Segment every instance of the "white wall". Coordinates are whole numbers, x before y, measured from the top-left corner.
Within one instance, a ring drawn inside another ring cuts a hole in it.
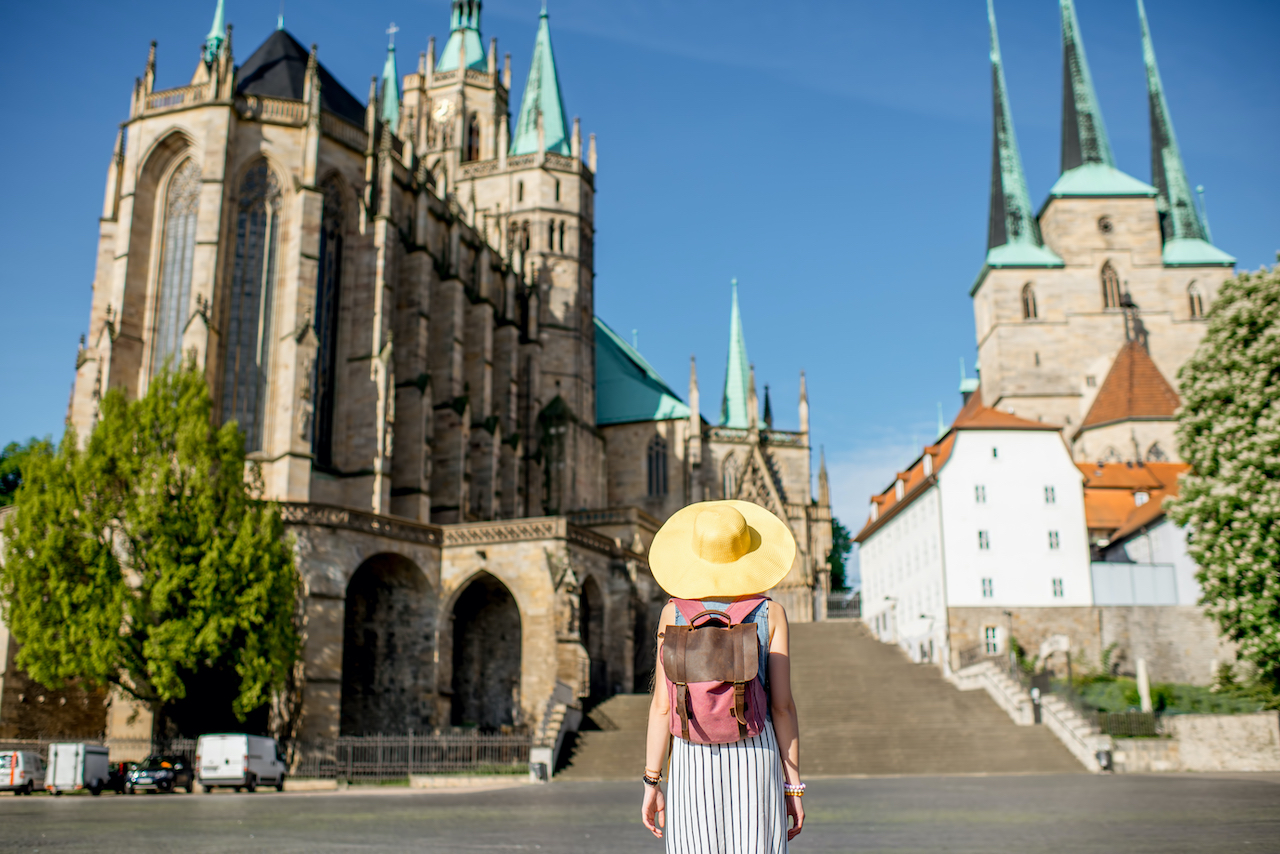
[[[945,638],[946,612],[940,495],[935,485],[919,496],[904,510],[895,515],[861,545],[860,556],[863,591],[863,619],[882,641],[901,644],[919,661],[921,644],[927,648],[929,638],[934,640],[935,657],[942,655],[942,643]]]
[[[946,560],[947,601],[952,607],[1085,606],[1092,604],[1089,551],[1084,513],[1082,478],[1058,432],[1025,430],[959,430],[953,449],[939,476]],[[983,596],[983,579],[991,579],[992,596]],[[1053,579],[1062,579],[1062,596],[1054,596]],[[985,502],[976,501],[975,486],[985,487]],[[989,548],[979,547],[979,531],[986,531]],[[1046,502],[1045,486],[1053,486],[1055,502]],[[1058,532],[1058,548],[1050,548],[1050,531]]]
[[[1166,517],[1143,533],[1129,538],[1124,542],[1108,548],[1105,553],[1106,560],[1150,564],[1172,564],[1174,568],[1178,605],[1197,605],[1202,594],[1202,589],[1195,577],[1198,567],[1187,552],[1187,532],[1170,522]]]

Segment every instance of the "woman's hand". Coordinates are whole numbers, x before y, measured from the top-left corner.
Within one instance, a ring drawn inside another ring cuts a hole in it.
[[[646,784],[644,798],[642,806],[642,821],[646,828],[650,830],[656,838],[662,838],[665,824],[665,796],[659,787]]]
[[[804,809],[802,803],[802,798],[797,796],[787,795],[785,799],[787,815],[793,820],[793,826],[788,828],[788,841],[792,840],[799,835],[803,827],[804,821]]]

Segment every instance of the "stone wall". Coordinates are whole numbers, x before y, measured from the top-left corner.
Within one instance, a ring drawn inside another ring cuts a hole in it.
[[[1171,737],[1146,739],[1115,739],[1113,749],[1113,762],[1118,773],[1177,772],[1273,772],[1280,771],[1280,712],[1269,711],[1252,714],[1228,715],[1179,715],[1164,718]]]
[[[1152,681],[1207,685],[1215,678],[1218,664],[1235,660],[1230,646],[1220,640],[1214,624],[1195,606],[1093,606],[1053,608],[1011,608],[1013,637],[1033,656],[1051,635],[1066,635],[1072,643],[1073,666],[1077,672],[1098,669],[1103,651],[1115,644],[1110,661],[1119,674],[1134,675],[1138,658],[1146,659]],[[953,668],[959,668],[959,652],[981,645],[985,626],[996,627],[1003,639],[1010,623],[1002,608],[948,608],[949,638]],[[1048,663],[1053,670],[1065,672],[1065,657],[1056,653]]]

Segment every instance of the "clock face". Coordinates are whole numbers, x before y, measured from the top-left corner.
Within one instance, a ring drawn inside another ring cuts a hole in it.
[[[433,113],[434,119],[438,122],[443,122],[447,121],[453,111],[453,105],[451,101],[446,100],[442,100],[435,107]]]

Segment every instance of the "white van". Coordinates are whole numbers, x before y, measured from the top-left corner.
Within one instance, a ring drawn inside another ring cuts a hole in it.
[[[54,743],[49,746],[49,758],[45,784],[46,790],[60,796],[65,791],[76,791],[87,788],[94,796],[98,796],[109,781],[109,750],[104,746],[81,743]]]
[[[35,789],[43,789],[45,785],[45,764],[38,753],[30,751],[13,751],[0,753],[0,791],[12,791],[20,795],[31,795]]]
[[[283,791],[286,768],[284,758],[276,741],[272,738],[240,734],[211,734],[199,737],[196,753],[196,764],[199,783],[207,794],[217,787],[230,787],[238,791],[242,789],[253,792],[259,784],[270,784]]]

